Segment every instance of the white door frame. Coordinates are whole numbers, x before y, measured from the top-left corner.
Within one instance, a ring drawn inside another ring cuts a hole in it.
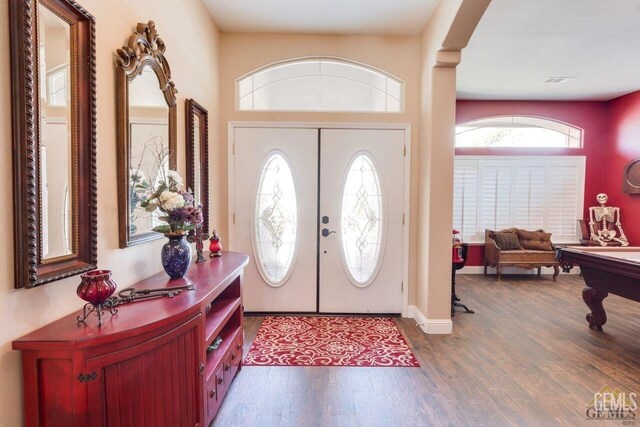
[[[403,273],[402,282],[402,317],[408,317],[409,250],[410,224],[411,224],[410,213],[411,139],[411,124],[404,123],[321,122],[288,122],[256,121],[229,121],[228,126],[228,149],[227,154],[228,172],[227,176],[228,182],[228,227],[229,231],[228,246],[230,250],[235,250],[235,220],[234,216],[235,198],[234,190],[235,186],[235,163],[234,159],[235,153],[235,128],[302,128],[325,129],[373,129],[404,130],[404,144],[406,148],[406,155],[404,159],[403,185],[404,193],[403,197],[404,203],[403,209],[404,213],[402,268]]]

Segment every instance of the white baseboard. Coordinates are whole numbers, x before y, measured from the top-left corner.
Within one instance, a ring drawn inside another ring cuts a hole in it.
[[[408,305],[408,316],[414,319],[424,332],[428,334],[452,334],[452,319],[427,319],[415,305]]]
[[[515,267],[505,267],[501,270],[503,275],[514,274],[526,275],[527,274],[537,274],[537,269],[526,269]],[[465,266],[463,269],[459,270],[456,274],[484,274],[484,266]],[[554,273],[554,269],[550,267],[542,267],[541,274],[547,274],[551,275]],[[580,270],[579,267],[574,267],[570,273],[564,273],[560,271],[561,274],[580,274]],[[494,275],[496,274],[496,267],[489,267],[486,273]]]

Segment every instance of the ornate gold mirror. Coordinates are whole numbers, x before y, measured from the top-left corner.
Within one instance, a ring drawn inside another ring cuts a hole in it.
[[[95,19],[73,0],[10,1],[12,91],[14,175],[15,283],[16,288],[36,286],[96,268],[97,259],[96,208],[95,31]]]
[[[202,205],[203,222],[202,227],[204,236],[208,235],[208,221],[209,187],[208,182],[209,178],[208,169],[208,111],[192,99],[186,99],[186,146],[187,168],[186,181],[187,187],[192,189],[196,205]]]
[[[163,237],[151,229],[160,223],[156,213],[149,213],[139,205],[146,184],[152,183],[164,176],[169,169],[176,170],[176,90],[171,78],[170,67],[164,55],[165,46],[156,29],[153,20],[146,23],[139,23],[125,46],[116,51],[117,57],[118,158],[119,222],[120,248],[126,247]]]

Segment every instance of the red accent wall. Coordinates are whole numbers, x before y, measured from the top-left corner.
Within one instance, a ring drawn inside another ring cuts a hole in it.
[[[602,160],[605,154],[605,139],[607,135],[607,102],[587,101],[488,101],[458,100],[456,106],[456,122],[459,124],[480,118],[503,115],[529,115],[559,120],[579,127],[583,129],[583,149],[551,148],[541,149],[467,148],[456,148],[456,155],[569,155],[586,156],[585,197],[585,218],[588,218],[588,207],[595,205],[595,196],[604,190],[603,183],[603,165]],[[476,266],[484,264],[484,246],[471,246],[469,250],[467,265]],[[640,130],[636,126],[636,154],[640,153]],[[640,97],[636,103],[636,115],[640,116]]]
[[[640,195],[634,195],[624,194],[622,190],[624,169],[629,162],[640,157],[640,90],[615,99],[608,102],[607,131],[605,154],[602,170],[604,185],[604,191],[609,197],[609,205],[621,207],[622,224],[631,246],[640,246],[640,225],[638,221],[640,217]]]

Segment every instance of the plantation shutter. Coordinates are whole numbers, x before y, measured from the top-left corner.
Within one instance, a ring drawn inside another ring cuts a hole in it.
[[[544,229],[544,217],[543,213],[545,200],[545,166],[526,166],[521,164],[514,168],[514,186],[512,207],[513,211],[512,216],[512,223],[514,227],[530,230]]]
[[[482,226],[480,231],[483,237],[485,229],[498,230],[507,228],[511,226],[511,197],[512,167],[508,161],[494,161],[490,162],[485,162],[482,178],[481,205],[481,222]]]
[[[578,195],[581,189],[579,188],[580,172],[578,166],[552,166],[549,168],[547,197],[548,213],[547,231],[553,234],[554,239],[559,240],[568,240],[575,237],[577,232],[577,219],[582,218],[582,209],[578,207]]]
[[[531,230],[543,229],[552,234],[552,241],[558,243],[574,243],[578,241],[577,228],[577,219],[582,218],[584,191],[584,178],[585,158],[580,156],[531,156],[527,157],[505,156],[456,156],[454,171],[454,227],[462,232],[463,238],[469,242],[484,242],[484,229],[498,230],[511,227],[516,227]]]
[[[478,161],[461,161],[455,163],[454,172],[454,228],[460,231],[464,239],[472,239],[478,231],[477,223],[478,205],[478,182],[479,174]]]

